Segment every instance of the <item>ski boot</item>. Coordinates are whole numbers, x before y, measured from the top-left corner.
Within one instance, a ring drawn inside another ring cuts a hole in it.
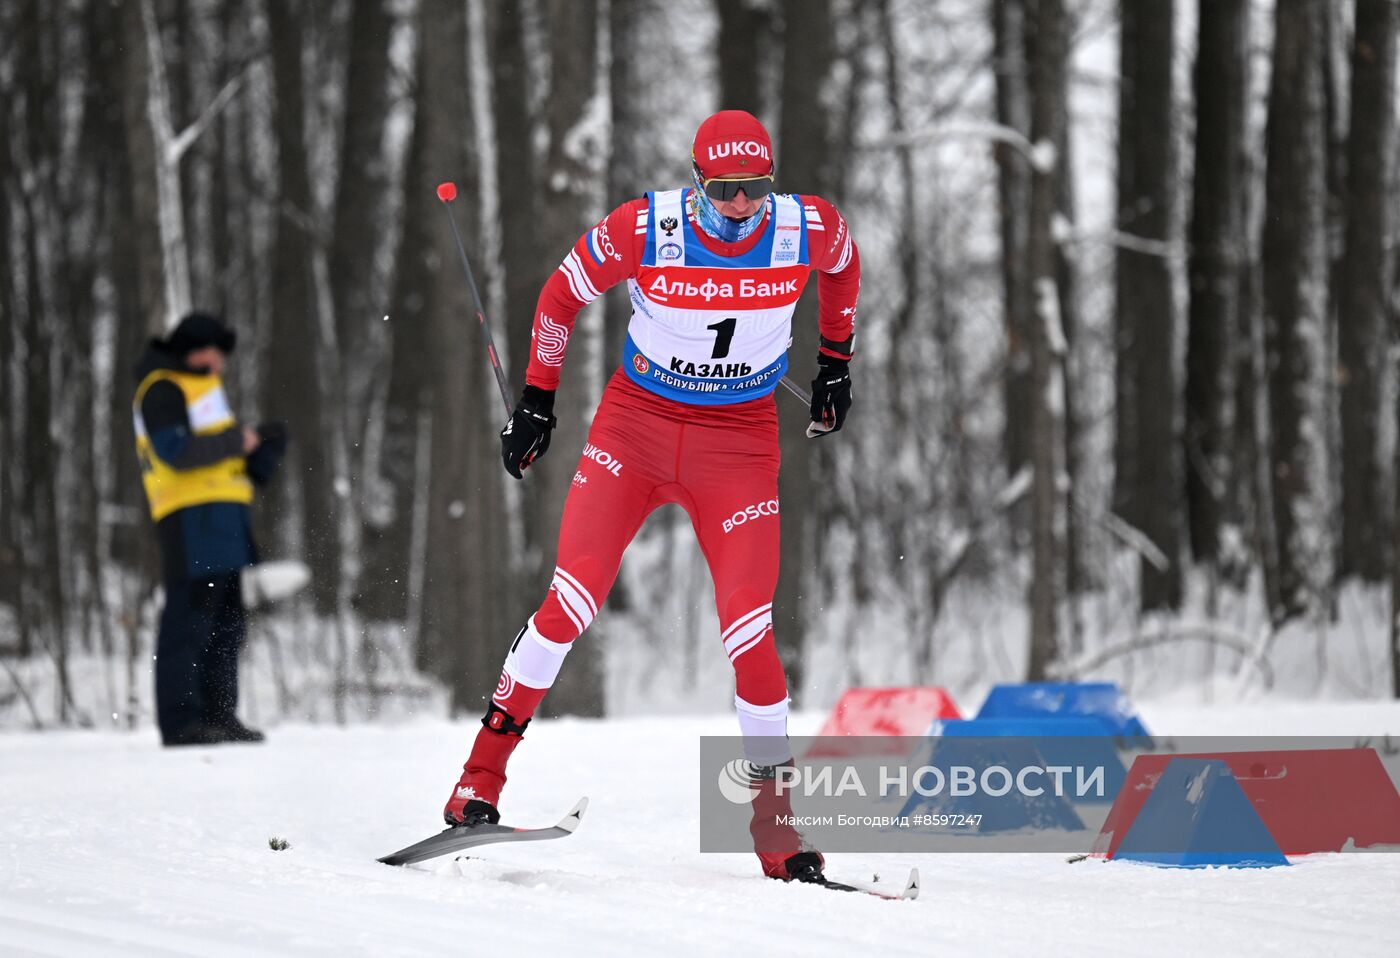
[[[506,780],[505,769],[510,756],[519,743],[529,720],[518,724],[502,709],[493,702],[489,706],[469,757],[444,809],[444,819],[449,826],[464,825],[497,824],[500,818],[498,809],[499,797]]]
[[[774,864],[771,868],[767,859],[762,853],[759,857],[764,861],[765,876],[785,881],[795,881],[801,883],[822,883],[826,881],[823,871],[824,857],[817,851],[802,851]]]
[[[499,824],[500,814],[494,804],[477,798],[467,798],[459,811],[454,815],[450,810],[445,810],[444,819],[448,825],[455,826],[475,827],[484,824]],[[468,792],[472,790],[468,787],[457,791]],[[453,803],[449,802],[450,809]]]
[[[751,778],[750,785],[753,790],[750,830],[754,848],[765,876],[785,881],[818,882],[825,880],[822,873],[824,862],[822,855],[810,846],[799,832],[788,823],[793,815],[789,792],[777,788],[777,766],[752,765],[750,769]]]

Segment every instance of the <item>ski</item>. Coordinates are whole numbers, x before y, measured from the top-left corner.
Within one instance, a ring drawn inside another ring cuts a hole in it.
[[[577,829],[588,804],[587,797],[581,799],[555,826],[527,829],[498,824],[485,824],[473,826],[452,826],[436,835],[380,858],[379,862],[395,866],[407,865],[481,845],[510,842],[537,841],[567,837]]]
[[[913,868],[910,872],[908,879],[902,891],[897,893],[866,884],[853,885],[834,881],[823,877],[813,880],[801,881],[800,884],[812,884],[829,890],[864,894],[887,900],[912,900],[917,898],[920,889],[918,868]]]

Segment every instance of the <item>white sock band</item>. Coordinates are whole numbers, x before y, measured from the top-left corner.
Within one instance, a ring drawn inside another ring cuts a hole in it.
[[[786,697],[778,703],[762,706],[750,703],[735,695],[735,705],[741,732],[743,736],[745,756],[749,761],[759,765],[778,765],[791,759],[792,755],[787,736],[787,722],[790,700]]]
[[[541,635],[535,627],[534,616],[531,616],[524,629],[514,642],[506,658],[504,671],[515,681],[534,689],[546,689],[552,686],[573,643],[561,643],[552,641]]]

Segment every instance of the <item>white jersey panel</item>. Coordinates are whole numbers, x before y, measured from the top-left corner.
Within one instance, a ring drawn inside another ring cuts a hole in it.
[[[711,251],[697,238],[684,212],[684,190],[657,194],[652,198],[647,248],[637,276],[628,281],[633,313],[628,329],[627,370],[643,387],[686,402],[716,403],[741,401],[771,392],[786,367],[786,354],[791,338],[791,319],[809,273],[803,207],[795,197],[771,193],[768,220],[758,242],[744,254],[727,258]]]

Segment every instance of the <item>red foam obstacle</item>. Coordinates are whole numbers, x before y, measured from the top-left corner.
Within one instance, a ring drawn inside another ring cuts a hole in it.
[[[1354,748],[1216,753],[1138,755],[1094,845],[1094,854],[1113,857],[1172,758],[1224,760],[1285,856],[1384,845],[1400,845],[1400,795],[1373,748]]]
[[[864,687],[847,689],[838,701],[818,734],[818,740],[807,753],[807,757],[838,757],[848,754],[841,747],[823,739],[851,736],[924,737],[934,719],[959,719],[961,714],[944,687]],[[878,748],[872,750],[873,743],[862,743],[861,754],[879,754]],[[892,744],[891,754],[903,751]]]

